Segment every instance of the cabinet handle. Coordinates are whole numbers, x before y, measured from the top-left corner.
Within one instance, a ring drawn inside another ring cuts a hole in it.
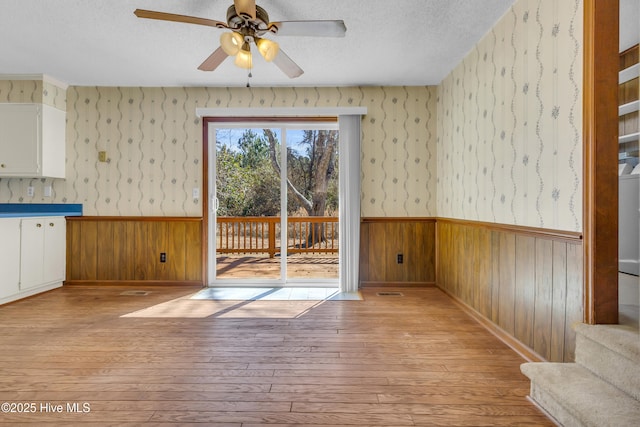
[[[42,228],[42,224],[38,223],[37,222],[36,227],[40,228],[41,226]]]

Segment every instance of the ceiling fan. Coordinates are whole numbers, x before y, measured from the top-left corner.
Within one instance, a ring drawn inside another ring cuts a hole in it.
[[[295,62],[280,49],[278,43],[263,36],[306,36],[329,37],[344,37],[347,28],[342,20],[315,20],[270,22],[266,10],[255,4],[255,0],[234,0],[234,4],[228,8],[226,22],[197,17],[138,9],[133,12],[137,17],[151,19],[195,24],[231,30],[222,34],[220,38],[220,45],[197,69],[204,71],[213,71],[229,56],[235,56],[235,64],[241,68],[252,69],[252,63],[251,44],[253,43],[266,61],[272,62],[290,78],[296,78],[305,72]]]

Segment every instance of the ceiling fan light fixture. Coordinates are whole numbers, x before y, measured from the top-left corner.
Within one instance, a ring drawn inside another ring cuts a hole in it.
[[[238,52],[234,61],[235,65],[241,68],[248,69],[252,69],[252,57],[250,49],[249,43],[245,42],[242,47]]]
[[[235,56],[240,50],[243,45],[244,41],[243,35],[234,31],[232,32],[227,32],[223,33],[220,37],[220,43],[222,48],[226,54],[230,56]]]
[[[267,62],[271,62],[277,55],[279,51],[279,44],[269,39],[261,38],[256,38],[256,43],[258,50],[262,56]]]
[[[270,22],[268,12],[261,7],[256,5],[256,0],[234,0],[227,10],[227,17],[226,22],[205,18],[161,12],[151,10],[135,9],[134,14],[139,18],[151,19],[200,25],[229,30],[220,36],[220,46],[213,51],[197,69],[204,71],[214,71],[230,56],[234,57],[236,66],[247,69],[252,69],[252,54],[250,50],[250,43],[255,43],[260,54],[267,62],[271,62],[275,65],[290,78],[300,77],[304,71],[282,50],[277,43],[269,39],[262,39],[262,35],[304,36],[327,37],[345,37],[346,27],[343,20],[315,20]]]

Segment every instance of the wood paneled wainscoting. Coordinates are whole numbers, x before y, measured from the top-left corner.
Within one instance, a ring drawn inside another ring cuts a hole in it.
[[[374,286],[416,286],[435,285],[436,273],[435,266],[436,254],[435,241],[436,219],[432,218],[363,218],[361,222],[360,251],[360,283],[361,287]],[[397,258],[401,255],[401,261]]]
[[[569,362],[574,360],[575,336],[573,325],[584,320],[583,261],[583,247],[580,233],[575,233],[532,228],[437,218],[437,276],[438,286],[463,305],[482,323],[530,360],[544,360],[556,362]]]
[[[67,217],[67,268],[65,284],[125,284],[132,283],[203,284],[203,264],[202,219],[185,217],[83,217]],[[161,261],[161,253],[166,254],[165,262]]]

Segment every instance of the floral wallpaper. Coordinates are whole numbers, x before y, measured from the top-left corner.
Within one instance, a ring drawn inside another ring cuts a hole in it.
[[[0,103],[43,103],[61,110],[66,111],[66,88],[63,87],[44,78],[42,79],[8,80],[0,80]]]
[[[0,80],[0,102],[5,103],[43,103],[43,81],[35,79],[26,79],[24,80]]]
[[[573,231],[582,231],[582,0],[518,0],[438,87],[228,88],[70,87],[66,90],[44,80],[0,80],[0,102],[42,102],[67,110],[67,179],[0,179],[0,202],[31,203],[83,203],[85,215],[128,216],[201,216],[201,200],[192,198],[193,188],[202,189],[202,123],[195,113],[198,107],[320,107],[367,106],[368,112],[362,121],[361,170],[361,215],[365,217],[413,217],[438,216]],[[27,186],[35,186],[35,197],[27,197]],[[107,162],[98,161],[99,151],[107,152]],[[44,197],[44,188],[52,186],[52,197]]]
[[[515,4],[445,80],[438,87],[438,146],[437,208],[438,216],[573,231],[582,231],[582,25],[583,13],[581,0],[520,0]]]
[[[192,198],[192,188],[202,189],[202,122],[195,114],[198,107],[310,107],[365,106],[369,110],[362,123],[362,199],[361,216],[436,216],[436,164],[437,108],[436,87],[273,88],[191,88],[69,87],[66,91],[67,126],[66,179],[0,179],[0,202],[27,203],[83,203],[85,215],[122,216],[201,216],[201,200]],[[41,102],[37,94],[58,104],[64,95],[38,82],[0,81],[0,102]],[[35,198],[27,197],[26,187],[35,186]],[[107,162],[99,162],[99,151],[107,151]],[[52,197],[44,197],[45,186],[52,186]]]

